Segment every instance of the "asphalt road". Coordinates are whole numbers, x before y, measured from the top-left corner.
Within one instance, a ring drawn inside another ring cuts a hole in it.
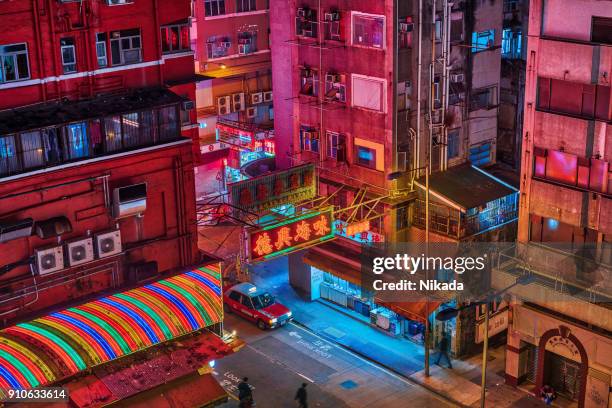
[[[252,386],[257,408],[294,408],[298,405],[294,400],[295,392],[304,381],[307,385],[309,407],[336,408],[438,407],[443,408],[452,406],[418,385],[413,384],[375,364],[368,361],[294,324],[273,330],[261,331],[253,324],[233,315],[225,315],[225,330],[236,330],[238,336],[246,342],[246,346],[238,352],[215,362],[214,373],[217,379],[233,398],[224,408],[237,407],[237,385],[245,375]]]

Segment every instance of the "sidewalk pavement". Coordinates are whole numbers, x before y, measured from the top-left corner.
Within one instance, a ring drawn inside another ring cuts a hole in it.
[[[326,301],[311,301],[303,297],[288,284],[287,263],[285,257],[254,266],[250,278],[253,283],[269,291],[293,311],[294,321],[320,336],[332,341],[357,354],[405,377],[456,404],[463,407],[480,407],[482,354],[462,360],[452,360],[453,370],[436,365],[437,353],[433,349],[430,358],[430,378],[424,375],[424,348],[408,340],[393,337],[371,326],[363,319],[347,310]],[[504,381],[505,355],[505,347],[490,348],[487,366],[487,387],[486,406],[498,408],[533,408],[546,406],[542,401],[521,390],[505,385]]]

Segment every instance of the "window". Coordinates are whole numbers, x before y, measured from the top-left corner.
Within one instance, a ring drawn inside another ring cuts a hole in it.
[[[441,100],[441,89],[440,82],[441,78],[439,76],[434,78],[434,80],[432,84],[432,99],[433,103],[432,110],[436,109],[440,109],[442,105]]]
[[[64,155],[67,160],[70,160],[88,157],[90,155],[89,148],[89,141],[87,135],[87,127],[85,122],[76,123],[70,124],[64,127]]]
[[[516,31],[512,31],[512,29],[507,28],[502,31],[502,58],[511,59],[521,59],[522,38],[522,34],[520,30]]]
[[[120,5],[129,4],[133,3],[134,0],[106,0],[106,3],[109,5]]]
[[[475,89],[472,94],[471,99],[470,110],[488,109],[495,108],[498,104],[497,85],[484,88]]]
[[[30,79],[29,64],[27,50],[27,46],[24,42],[19,44],[5,45],[0,45],[0,83]]]
[[[473,54],[481,51],[484,51],[494,46],[494,34],[495,30],[491,29],[492,30],[487,30],[480,32],[472,32],[472,46],[471,50]]]
[[[77,71],[76,64],[76,51],[74,43],[74,38],[70,37],[71,38],[64,38],[60,40],[60,50],[62,62],[63,72],[64,74],[76,72]]]
[[[241,298],[241,294],[238,292],[234,290],[235,291],[231,291],[229,295],[229,298],[237,302],[240,302]]]
[[[208,59],[221,58],[229,55],[231,44],[229,37],[225,36],[212,36],[207,39],[207,55]]]
[[[190,40],[189,27],[186,23],[177,25],[165,26],[161,27],[162,53],[169,53],[190,50]]]
[[[105,141],[105,151],[108,152],[119,151],[122,147],[122,138],[121,115],[116,115],[114,116],[107,117],[104,119]]]
[[[119,65],[137,63],[141,61],[141,38],[139,29],[133,29],[129,30],[126,30],[111,32],[110,37],[111,55],[112,65]]]
[[[208,16],[214,16],[221,15],[225,14],[225,0],[204,0],[205,8],[205,15]]]
[[[447,151],[448,159],[452,159],[459,156],[460,146],[460,129],[453,129],[448,131],[447,140]]]
[[[442,22],[440,19],[440,17],[437,17],[435,23],[435,38],[436,42],[440,42],[442,39]]]
[[[345,75],[333,73],[327,73],[325,79],[325,95],[326,99],[331,101],[346,102],[346,96]]]
[[[592,26],[591,41],[594,42],[608,44],[612,44],[612,18],[606,17],[602,17],[592,16]]]
[[[30,169],[42,167],[44,163],[42,144],[40,131],[33,131],[31,132],[27,132],[20,135],[23,169]]]
[[[243,55],[251,53],[257,51],[256,32],[252,32],[239,32],[237,36],[238,42],[238,53]]]
[[[239,13],[244,12],[255,11],[256,9],[256,0],[236,0],[236,11]]]
[[[108,63],[107,54],[107,44],[106,46],[107,37],[106,33],[96,33],[96,52],[98,64],[98,67],[101,68],[107,67]]]
[[[610,107],[610,86],[606,86],[591,84],[585,84],[555,79],[539,77],[538,80],[538,85],[537,108],[541,110],[569,114],[591,119],[597,119],[607,121],[611,118],[609,107]]]
[[[470,147],[469,152],[469,160],[473,165],[478,166],[485,165],[490,163],[491,157],[491,149],[492,147],[490,142]]]
[[[15,140],[15,136],[4,136],[0,138],[0,176],[9,175],[19,171],[19,164],[18,160]]]
[[[335,160],[339,162],[342,162],[346,161],[346,145],[345,136],[336,132],[327,131],[327,157]]]
[[[330,12],[326,12],[324,16],[325,20],[325,27],[324,36],[326,40],[332,40],[339,41],[341,40],[340,25],[340,12],[336,10],[330,10]]]
[[[452,43],[462,42],[464,38],[464,31],[463,12],[453,12],[451,15],[450,39]]]
[[[309,151],[317,153],[319,152],[319,137],[318,133],[316,129],[309,126],[300,126],[300,146],[302,151]]]
[[[313,38],[317,38],[318,32],[317,11],[313,9],[307,8],[298,8],[296,12],[296,35],[301,36]]]
[[[252,306],[251,298],[243,295],[241,299],[241,301],[242,305],[250,309],[253,309],[253,304]]]
[[[412,21],[412,17],[409,17],[404,18],[400,19],[398,27],[398,44],[400,49],[404,49],[412,47],[413,29],[414,27]]]
[[[159,135],[161,140],[165,141],[169,140],[173,140],[179,137],[179,133],[178,114],[176,105],[163,108],[159,109]]]
[[[385,22],[385,16],[377,16],[360,14],[354,13],[352,16],[352,41],[353,45],[358,45],[362,46],[382,49],[384,48],[385,34],[384,30]]]
[[[504,0],[503,6],[504,12],[505,13],[511,13],[515,12],[519,10],[519,1],[521,0]]]
[[[319,82],[318,71],[308,68],[304,68],[300,70],[300,78],[301,84],[300,93],[304,95],[317,96],[319,88]]]
[[[355,150],[356,164],[366,167],[376,169],[376,150],[363,146],[356,145]]]
[[[61,138],[59,134],[59,129],[55,128],[48,128],[41,131],[42,136],[43,146],[45,157],[44,157],[46,165],[50,165],[59,164],[62,160],[62,155]]]
[[[385,80],[383,79],[369,77],[353,74],[351,88],[352,106],[364,108],[380,112],[385,112],[386,91]]]

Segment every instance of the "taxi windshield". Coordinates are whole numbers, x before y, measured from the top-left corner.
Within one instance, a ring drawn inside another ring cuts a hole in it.
[[[274,297],[268,293],[263,293],[265,294],[262,294],[251,297],[253,304],[254,308],[257,309],[261,309],[269,306],[273,304],[274,302]]]

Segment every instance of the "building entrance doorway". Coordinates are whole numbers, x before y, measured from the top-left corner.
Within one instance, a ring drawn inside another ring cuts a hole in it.
[[[546,351],[545,360],[545,383],[553,387],[558,394],[575,401],[578,400],[581,388],[580,363],[571,360],[548,351]]]

